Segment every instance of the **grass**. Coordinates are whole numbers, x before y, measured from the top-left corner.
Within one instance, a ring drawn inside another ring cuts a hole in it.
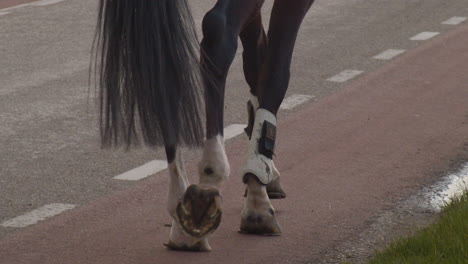
[[[453,199],[449,204],[445,205],[437,221],[428,227],[420,230],[410,237],[400,239],[391,244],[388,248],[375,254],[367,264],[468,264],[468,190],[462,196]]]

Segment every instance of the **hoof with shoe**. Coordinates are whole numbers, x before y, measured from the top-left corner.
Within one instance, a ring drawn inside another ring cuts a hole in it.
[[[279,178],[276,179],[271,181],[266,187],[267,192],[269,199],[282,199],[286,198],[286,194],[279,180]],[[248,191],[248,189],[246,188],[244,193],[244,197],[247,197]]]
[[[276,179],[271,181],[267,186],[267,190],[268,198],[273,199],[282,199],[286,198],[286,193],[283,188],[279,180],[279,178]],[[244,197],[247,197],[248,192],[249,192],[247,188],[245,188]]]
[[[246,234],[269,235],[279,235],[283,232],[278,221],[274,210],[271,204],[266,191],[266,186],[259,181],[255,175],[251,174],[246,174],[245,176],[248,192],[247,198],[241,214],[241,223],[239,232]]]
[[[211,246],[210,246],[207,238],[203,238],[199,239],[192,237],[186,234],[183,230],[180,224],[179,224],[174,220],[172,223],[170,232],[169,237],[169,242],[163,245],[168,249],[178,251],[204,252],[208,252],[211,251]]]
[[[171,241],[170,241],[166,244],[164,244],[165,247],[170,250],[179,251],[200,252],[210,252],[211,248],[207,242],[203,240],[201,240],[194,243],[195,244],[189,246],[185,244],[179,245]]]
[[[200,239],[214,232],[218,227],[221,221],[222,212],[221,209],[221,198],[218,190],[214,189],[205,189],[195,185],[191,185],[187,189],[181,202],[177,206],[176,213],[178,222],[185,233],[192,237]]]
[[[286,198],[286,194],[280,182],[279,178],[272,180],[266,187],[267,193],[269,198],[272,199],[282,199]]]
[[[249,213],[245,216],[242,216],[240,228],[239,233],[246,234],[250,234],[270,236],[279,236],[282,232],[281,227],[274,213],[273,209],[270,209],[268,214]]]

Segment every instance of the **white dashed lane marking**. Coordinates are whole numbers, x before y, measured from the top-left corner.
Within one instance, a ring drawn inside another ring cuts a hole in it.
[[[443,22],[442,23],[442,24],[449,25],[457,25],[463,22],[468,19],[467,17],[453,17]]]
[[[112,179],[122,180],[133,181],[137,181],[143,179],[147,177],[155,174],[166,169],[168,165],[166,160],[153,160],[143,165],[126,172],[116,176]]]
[[[132,181],[136,181],[141,180],[164,170],[167,169],[168,165],[166,160],[153,160],[143,165],[126,172],[113,177],[113,179],[120,180]],[[227,140],[237,136],[243,133],[246,126],[245,124],[232,124],[224,129],[225,140]]]
[[[310,95],[306,95],[294,94],[284,99],[280,107],[280,109],[287,110],[293,109],[295,107],[306,102],[312,98],[314,97]]]
[[[23,4],[10,7],[2,9],[0,9],[0,12],[3,12],[16,9],[27,6],[31,5],[29,3],[27,4]]]
[[[22,215],[6,221],[0,224],[1,226],[6,227],[21,228],[33,225],[39,222],[57,215],[63,212],[74,208],[76,205],[70,204],[52,203],[54,204],[49,204],[29,212]]]
[[[46,6],[62,2],[67,0],[41,0],[43,1],[39,1],[30,3],[22,4],[6,8],[2,9],[0,9],[0,16],[6,14],[3,14],[4,12],[20,8],[28,6]],[[8,14],[9,12],[5,13]]]
[[[34,2],[36,3],[31,3],[32,6],[45,6],[54,4],[59,3],[64,1],[66,0],[42,0],[44,1]]]
[[[393,59],[393,58],[398,56],[404,53],[407,50],[395,49],[389,49],[373,57],[375,59],[384,60],[388,60]]]
[[[9,12],[5,11],[0,11],[0,16],[3,16],[9,14]]]
[[[341,83],[350,80],[363,73],[363,71],[357,70],[344,70],[338,74],[326,80],[333,82],[337,82]]]
[[[232,124],[224,128],[224,140],[227,140],[235,137],[243,133],[244,133],[244,129],[245,129],[247,125],[243,124]]]
[[[439,32],[422,32],[410,38],[410,40],[421,41],[427,40],[432,38],[440,34]]]

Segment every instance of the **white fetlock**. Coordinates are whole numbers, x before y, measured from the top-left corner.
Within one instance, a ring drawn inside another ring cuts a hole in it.
[[[225,152],[224,141],[222,136],[219,135],[205,141],[205,144],[202,158],[199,163],[198,166],[200,178],[200,184],[219,188],[222,182],[227,179],[230,173],[230,168],[228,160]]]
[[[264,129],[264,123],[267,122],[273,126],[269,127],[275,129],[267,129],[266,134],[266,138],[272,139],[274,145],[274,141],[276,130],[276,116],[272,113],[265,109],[259,108],[255,114],[255,119],[247,153],[247,159],[246,164],[242,173],[243,177],[243,181],[246,182],[246,174],[250,173],[255,175],[262,184],[266,185],[271,182],[274,176],[273,169],[272,159],[266,156],[261,154],[259,148],[260,143],[259,142],[262,137],[262,133]]]

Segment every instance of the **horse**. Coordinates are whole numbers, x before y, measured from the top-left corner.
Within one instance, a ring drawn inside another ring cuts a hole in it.
[[[245,132],[249,138],[247,156],[241,177],[246,186],[245,203],[241,212],[240,233],[263,235],[280,235],[282,231],[270,199],[286,198],[286,194],[280,182],[280,175],[273,162],[277,121],[276,115],[288,88],[292,55],[300,26],[314,0],[274,0],[268,33],[263,28],[261,12],[264,0],[219,0],[205,15],[202,22],[203,40],[198,42],[195,27],[188,0],[100,0],[99,5],[94,48],[100,115],[100,133],[102,147],[131,146],[143,143],[150,148],[165,147],[170,180],[167,209],[173,220],[166,247],[173,250],[198,251],[211,251],[208,238],[221,223],[222,211],[220,188],[222,183],[231,173],[224,146],[223,125],[224,93],[228,71],[236,53],[239,37],[243,46],[243,67],[246,80],[250,88],[250,98],[247,103],[248,123]],[[199,165],[199,183],[190,185],[185,172],[180,149],[184,147],[203,147],[203,152]],[[202,122],[202,114],[206,114],[206,132]]]

